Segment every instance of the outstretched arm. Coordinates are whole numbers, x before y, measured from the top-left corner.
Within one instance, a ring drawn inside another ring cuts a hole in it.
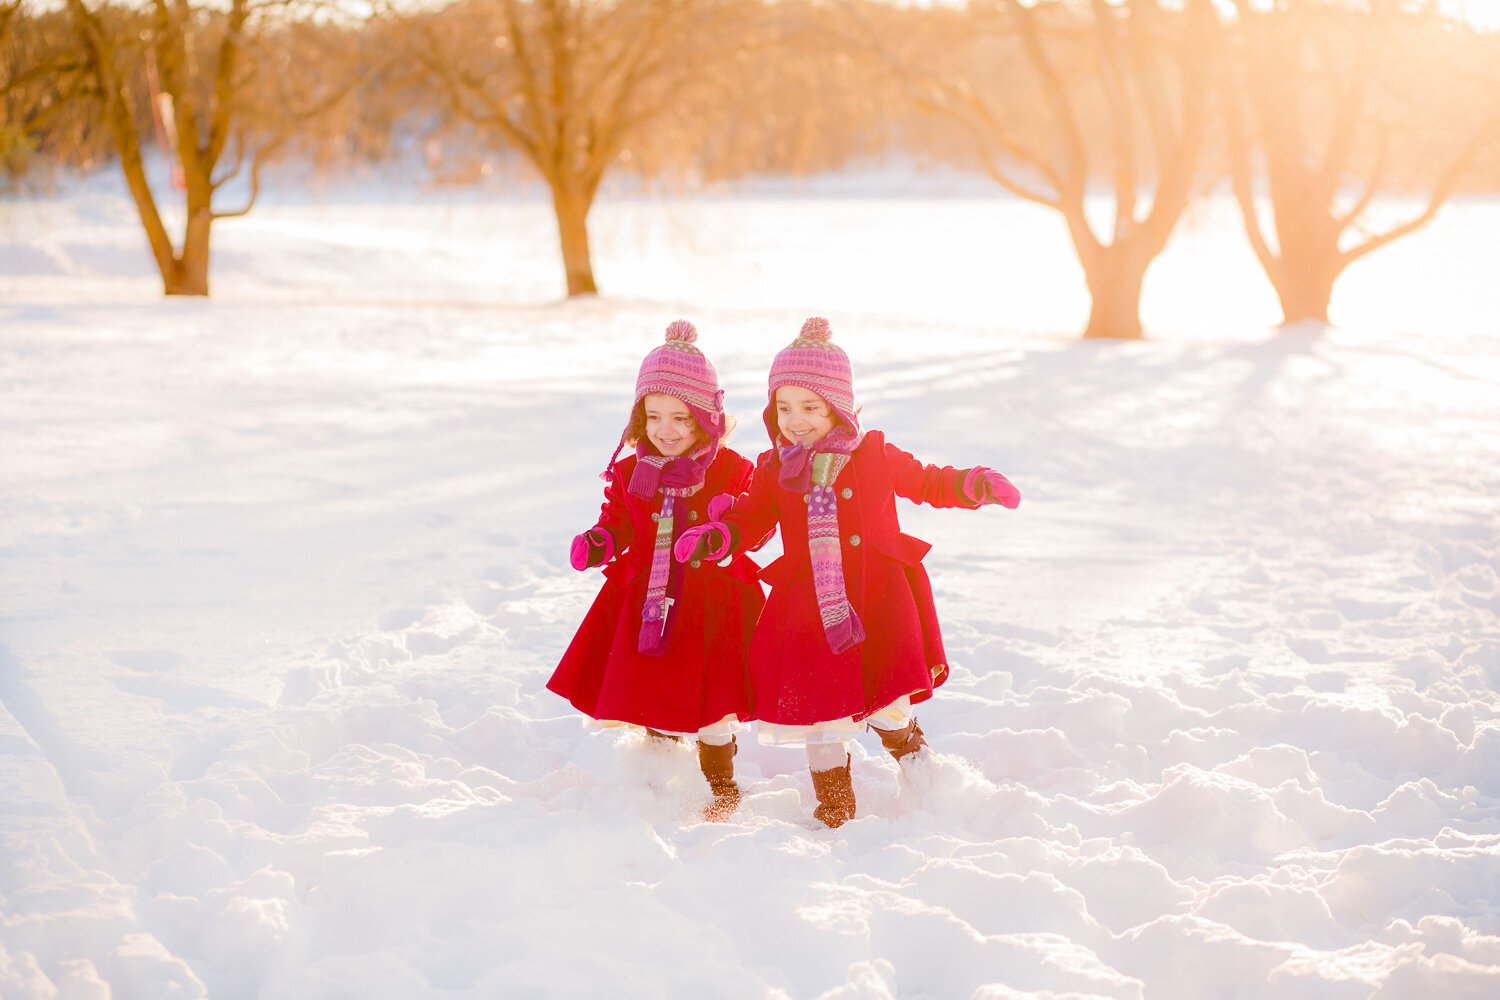
[[[909,453],[886,441],[885,456],[892,475],[895,492],[910,500],[940,508],[955,507],[974,509],[984,504],[998,503],[1013,509],[1019,502],[1019,493],[1003,475],[985,467],[963,469],[922,463]]]

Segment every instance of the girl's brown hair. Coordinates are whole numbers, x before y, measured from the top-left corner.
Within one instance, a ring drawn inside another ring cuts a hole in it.
[[[634,405],[624,436],[624,443],[633,448],[646,436],[646,420],[644,406],[644,398]]]

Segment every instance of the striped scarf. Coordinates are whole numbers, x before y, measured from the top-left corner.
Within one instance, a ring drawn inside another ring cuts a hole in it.
[[[675,618],[669,614],[675,599],[666,596],[674,574],[681,572],[672,556],[677,499],[693,496],[702,488],[708,468],[717,452],[716,441],[704,446],[687,455],[671,458],[649,453],[651,447],[643,440],[637,447],[638,460],[628,488],[631,493],[646,500],[659,493],[663,498],[659,512],[646,597],[642,609],[642,623],[638,638],[638,652],[657,657],[663,655]]]
[[[810,449],[800,444],[790,445],[778,438],[777,449],[781,462],[779,481],[784,488],[806,494],[809,555],[819,612],[827,640],[833,653],[842,653],[865,639],[864,629],[848,600],[843,572],[835,482],[863,438],[863,434],[838,433],[844,428],[837,428]]]

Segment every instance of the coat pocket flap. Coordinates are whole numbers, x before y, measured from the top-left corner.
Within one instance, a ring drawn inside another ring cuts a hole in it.
[[[898,533],[890,537],[874,542],[876,550],[901,563],[912,566],[918,565],[931,549],[931,544],[905,533]]]
[[[774,587],[789,583],[797,577],[810,571],[810,562],[804,559],[783,555],[760,570],[759,577],[765,583]]]

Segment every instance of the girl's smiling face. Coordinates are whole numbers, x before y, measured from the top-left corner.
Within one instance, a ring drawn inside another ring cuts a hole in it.
[[[664,457],[675,457],[683,455],[702,440],[696,423],[686,403],[676,397],[661,393],[649,393],[643,399],[647,438]]]
[[[790,442],[810,446],[823,439],[833,429],[837,421],[826,401],[820,396],[808,389],[798,386],[781,386],[775,392],[774,399],[777,417],[777,426],[782,436]]]

